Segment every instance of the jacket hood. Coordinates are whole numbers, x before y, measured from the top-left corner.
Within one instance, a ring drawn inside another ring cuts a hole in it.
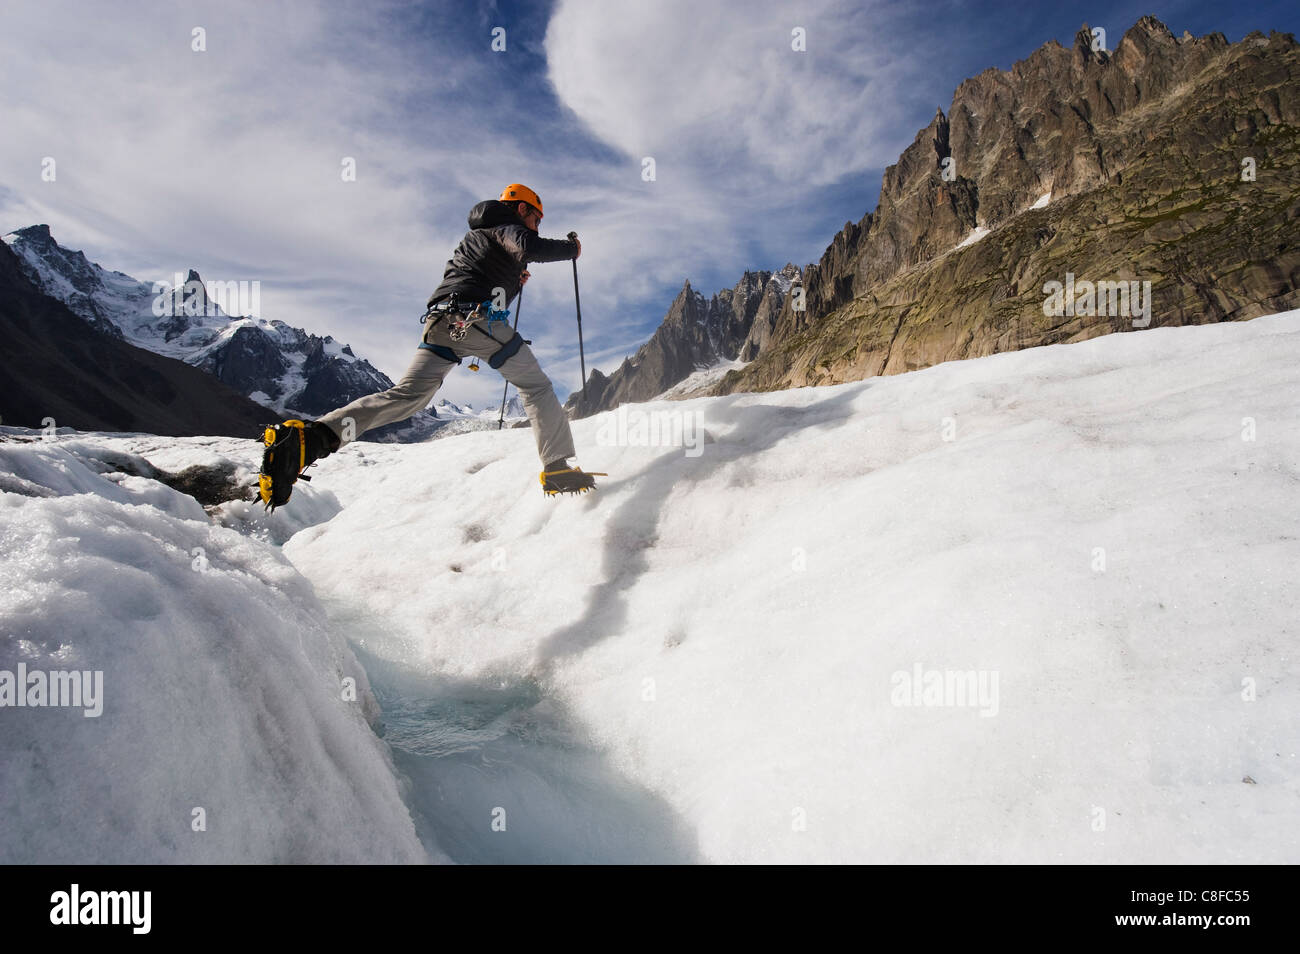
[[[471,229],[489,228],[507,224],[522,224],[512,205],[495,199],[489,199],[476,204],[471,210],[468,216],[468,223]]]

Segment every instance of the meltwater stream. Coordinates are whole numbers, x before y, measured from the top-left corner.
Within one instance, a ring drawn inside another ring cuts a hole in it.
[[[454,680],[419,672],[369,653],[353,640],[353,650],[366,671],[383,713],[380,733],[391,748],[397,768],[411,782],[407,800],[423,843],[461,863],[689,863],[699,861],[695,834],[660,797],[620,774],[566,717],[561,706],[545,696],[540,685],[528,679],[490,683]]]

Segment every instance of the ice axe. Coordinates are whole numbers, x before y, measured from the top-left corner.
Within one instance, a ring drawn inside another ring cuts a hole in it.
[[[582,377],[582,387],[581,396],[585,398],[585,383],[586,379],[585,368],[585,357],[583,349],[580,303],[576,258],[572,260],[575,292],[575,305],[577,312],[577,319]],[[571,241],[575,241],[578,237],[576,232],[570,231],[566,237]]]
[[[515,307],[515,317],[513,330],[517,335],[517,330],[519,321],[519,317],[522,301],[523,287],[521,285]],[[506,398],[508,393],[509,383],[507,379],[503,392],[503,397],[500,412],[498,426],[499,430],[503,428],[504,412],[506,405]]]

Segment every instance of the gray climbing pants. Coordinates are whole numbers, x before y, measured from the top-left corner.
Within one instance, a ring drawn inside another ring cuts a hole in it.
[[[399,382],[392,389],[364,396],[319,418],[340,438],[340,447],[371,429],[408,418],[427,406],[455,363],[425,348],[418,348],[410,365]],[[575,450],[568,420],[547,378],[528,345],[521,342],[517,351],[498,368],[506,380],[518,389],[534,434],[540,459],[545,464],[575,456]],[[486,323],[481,321],[470,327],[462,340],[454,341],[450,338],[447,320],[443,319],[423,330],[422,343],[449,348],[458,357],[476,356],[488,360],[514,337],[514,332],[502,322],[493,322],[491,337],[483,329]]]

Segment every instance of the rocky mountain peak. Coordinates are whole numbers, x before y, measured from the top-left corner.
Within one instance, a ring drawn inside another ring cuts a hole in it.
[[[1116,40],[1083,23],[1068,48],[1051,39],[1006,70],[991,67],[959,84],[946,114],[941,105],[883,177],[876,208],[839,230],[817,264],[770,273],[746,271],[737,285],[706,300],[686,281],[652,339],[608,378],[594,371],[583,396],[568,402],[578,416],[653,397],[717,360],[750,363],[718,384],[720,391],[827,383],[1057,340],[1095,332],[1078,321],[1042,329],[1040,249],[1050,249],[1054,269],[1064,255],[1101,255],[1106,273],[1133,271],[1140,260],[1157,276],[1194,275],[1195,292],[1170,288],[1171,316],[1237,308],[1256,315],[1263,298],[1277,306],[1292,300],[1294,281],[1280,264],[1265,268],[1257,258],[1295,259],[1294,241],[1231,238],[1222,228],[1207,230],[1197,251],[1203,270],[1190,267],[1184,231],[1161,232],[1144,245],[1136,237],[1208,202],[1212,187],[1230,204],[1222,214],[1238,221],[1242,202],[1257,201],[1260,219],[1249,220],[1247,233],[1276,232],[1296,189],[1275,171],[1275,186],[1242,190],[1235,174],[1242,156],[1267,153],[1294,175],[1294,129],[1300,122],[1296,41],[1287,34],[1253,34],[1232,47],[1220,33],[1178,39],[1158,18],[1145,15]],[[1223,279],[1225,261],[1234,263],[1237,298],[1206,287],[1204,268]],[[802,285],[804,308],[795,310],[789,291]],[[1074,209],[1081,219],[1063,220],[1061,209]]]
[[[1300,118],[1300,49],[1290,35],[1250,36],[1232,45],[1219,33],[1178,38],[1156,17],[1143,17],[1118,39],[1107,36],[1107,51],[1093,50],[1092,28],[1085,22],[1068,49],[1049,41],[1008,70],[988,69],[958,85],[947,115],[948,165],[943,162],[941,109],[884,175],[876,210],[835,236],[817,264],[804,269],[807,312],[786,311],[756,359],[719,383],[721,392],[824,384],[1134,327],[1118,317],[1044,321],[1041,287],[1067,261],[1076,275],[1088,270],[1104,278],[1149,276],[1165,325],[1248,316],[1294,307],[1300,256],[1292,236]],[[1269,173],[1244,185],[1243,156],[1269,163]]]
[[[89,262],[83,252],[64,248],[54,240],[47,223],[27,227],[6,235],[4,240],[18,256],[19,266],[30,281],[44,293],[51,293],[51,286],[58,286],[61,291],[60,297],[99,332],[118,338],[122,337],[121,329],[96,305],[96,298],[105,290],[100,269]]]
[[[1157,42],[1177,43],[1177,41],[1173,34],[1166,25],[1153,15],[1144,15],[1125,33],[1125,37],[1137,43],[1143,36]],[[1184,38],[1191,38],[1191,34],[1184,30]]]
[[[49,224],[37,224],[18,230],[13,234],[37,245],[47,245],[54,244]]]
[[[646,401],[664,392],[695,372],[736,360],[738,355],[761,347],[786,299],[787,292],[799,270],[789,263],[774,282],[774,273],[764,270],[746,270],[732,288],[723,288],[707,299],[686,280],[651,339],[607,377],[593,368],[583,391],[575,391],[567,402],[571,415],[584,417],[627,401]]]
[[[1109,59],[1109,52],[1104,49],[1093,49],[1094,40],[1091,27],[1085,22],[1075,36],[1072,50],[1073,60],[1076,70],[1084,68],[1091,64],[1105,64]]]

